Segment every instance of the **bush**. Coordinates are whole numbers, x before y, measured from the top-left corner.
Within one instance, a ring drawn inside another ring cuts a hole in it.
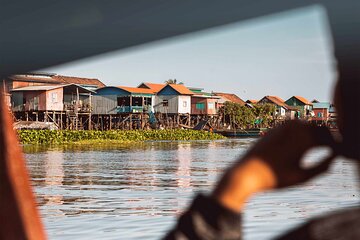
[[[18,135],[19,139],[22,144],[59,144],[74,143],[82,141],[94,141],[113,140],[121,142],[139,142],[144,141],[167,140],[212,140],[221,139],[225,138],[221,135],[204,131],[189,130],[175,129],[170,130],[111,130],[107,131],[67,130],[63,130],[59,131],[55,130],[19,130]]]

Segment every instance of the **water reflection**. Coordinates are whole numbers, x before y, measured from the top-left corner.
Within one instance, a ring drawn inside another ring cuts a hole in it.
[[[24,149],[38,201],[49,235],[51,239],[90,239],[117,239],[121,236],[126,236],[126,239],[158,239],[174,223],[175,217],[183,211],[196,192],[201,191],[209,191],[222,171],[249,147],[255,141],[251,139],[236,140],[181,142],[151,142],[120,146],[106,146],[101,148],[79,147],[48,148],[25,146]],[[356,180],[351,164],[340,159],[329,174],[299,188],[291,188],[281,192],[258,194],[247,205],[244,218],[244,230],[246,239],[262,239],[271,237],[301,222],[308,217],[340,207],[354,204],[359,200],[355,184]],[[321,154],[315,151],[308,156],[310,162],[316,160]]]
[[[180,192],[184,189],[188,189],[187,188],[191,190],[191,168],[192,150],[189,144],[179,144],[176,152],[177,154],[177,159],[179,163],[178,168],[176,172],[177,180],[177,184],[179,192]]]
[[[57,205],[63,205],[63,195],[57,193],[56,188],[60,188],[63,184],[64,175],[64,171],[63,164],[64,160],[62,152],[54,151],[50,151],[45,154],[44,164],[45,172],[45,184],[49,190],[48,194],[44,194],[43,197],[45,201],[45,206],[49,209],[54,209],[52,214],[56,214],[63,215],[62,211],[60,211]],[[52,194],[53,191],[56,194]]]

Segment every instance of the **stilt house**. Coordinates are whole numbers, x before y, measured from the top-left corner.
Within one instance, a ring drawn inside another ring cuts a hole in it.
[[[188,88],[195,94],[191,96],[191,115],[216,115],[218,112],[218,102],[220,98],[219,96],[216,96],[210,93],[204,92],[203,93],[204,88]]]
[[[93,99],[93,114],[109,114],[132,113],[137,113],[150,112],[154,111],[153,106],[155,95],[153,90],[143,88],[125,87],[121,86],[117,87],[109,86],[98,89]]]
[[[195,94],[182,84],[168,84],[162,88],[156,95],[154,108],[155,112],[163,113],[168,114],[191,114],[191,96]]]
[[[58,111],[75,110],[77,107],[76,111],[90,111],[91,107],[91,95],[95,93],[95,92],[78,85],[74,84],[67,84],[65,85],[49,85],[29,86],[17,88],[11,90],[12,111],[15,112],[40,111]]]

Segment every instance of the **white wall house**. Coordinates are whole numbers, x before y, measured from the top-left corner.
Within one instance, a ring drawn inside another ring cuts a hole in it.
[[[183,85],[175,84],[168,84],[161,90],[157,94],[155,98],[154,110],[157,112],[171,114],[191,114],[191,97],[194,93],[187,88]]]

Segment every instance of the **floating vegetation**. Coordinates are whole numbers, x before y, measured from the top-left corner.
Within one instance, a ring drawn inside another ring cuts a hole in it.
[[[210,140],[225,139],[222,135],[206,131],[202,131],[178,129],[170,129],[168,130],[116,130],[102,131],[94,130],[90,131],[86,130],[59,130],[61,131],[53,130],[19,130],[18,135],[19,139],[22,144],[42,144],[46,145],[67,144],[106,144],[139,142],[150,141],[176,141],[180,140],[184,141],[195,140]]]

